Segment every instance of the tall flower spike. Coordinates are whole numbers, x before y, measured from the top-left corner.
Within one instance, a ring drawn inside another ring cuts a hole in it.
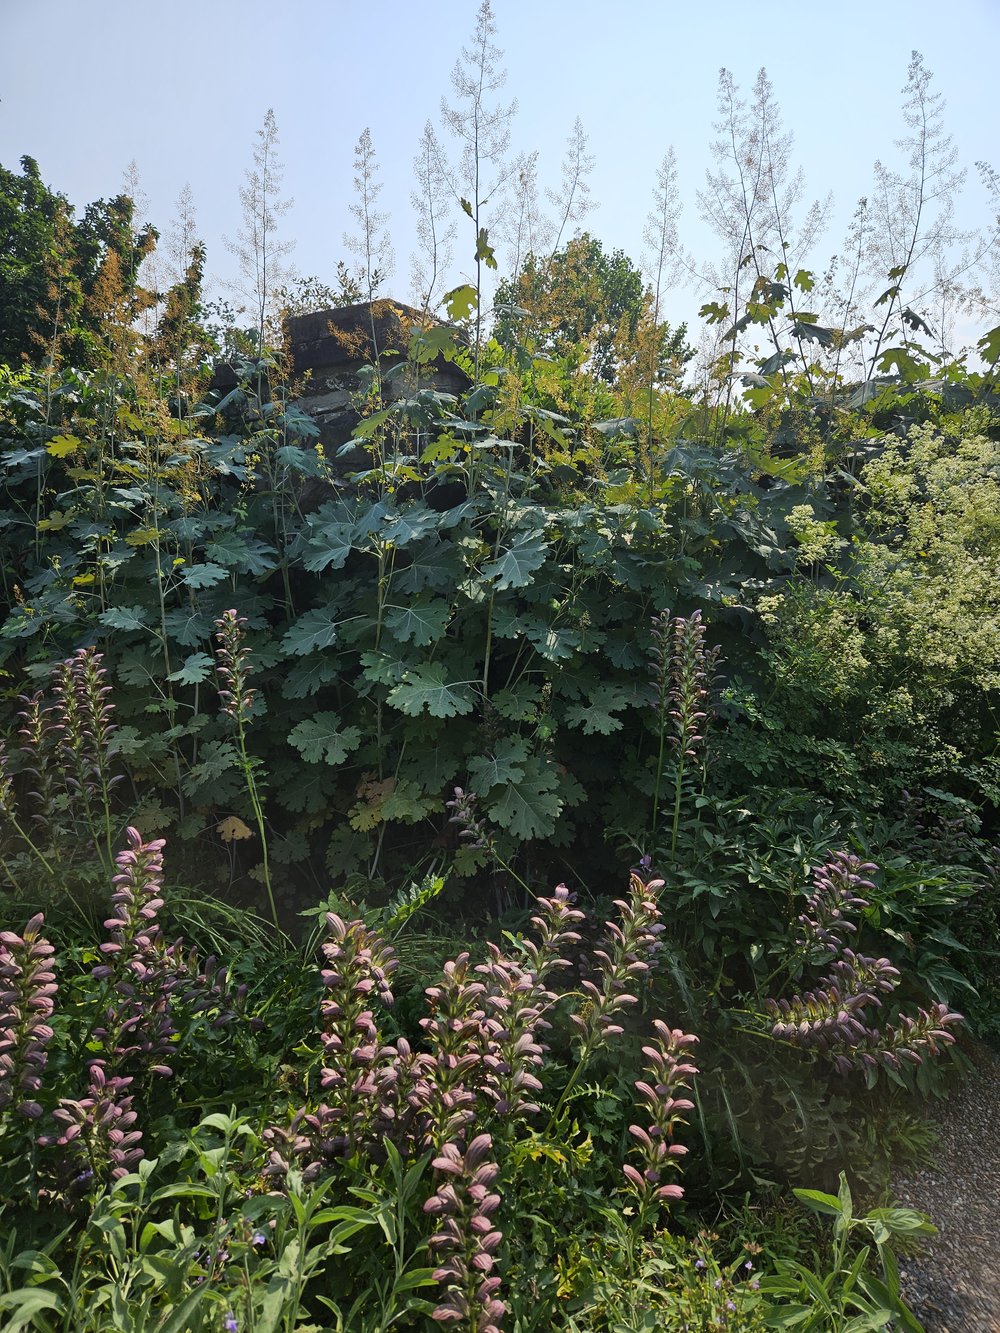
[[[649,971],[650,961],[659,949],[659,936],[663,930],[655,892],[664,885],[658,878],[645,883],[637,874],[630,877],[629,900],[614,900],[621,913],[621,925],[611,922],[605,923],[610,936],[604,949],[594,950],[594,956],[600,963],[598,982],[586,980],[580,984],[589,1001],[583,1014],[572,1014],[571,1020],[582,1035],[582,1050],[587,1056],[611,1038],[624,1032],[617,1019],[622,1008],[638,1003],[638,996],[632,992]]]
[[[235,609],[228,609],[216,621],[216,657],[218,673],[223,682],[223,686],[218,693],[223,712],[238,721],[246,723],[256,692],[248,685],[250,652],[243,644],[247,622],[246,617],[240,616]]]
[[[672,1142],[677,1125],[682,1123],[682,1113],[693,1109],[693,1101],[674,1095],[688,1086],[688,1080],[698,1072],[696,1066],[687,1060],[686,1050],[697,1042],[697,1038],[678,1029],[672,1030],[659,1019],[654,1024],[655,1042],[642,1048],[647,1058],[646,1068],[652,1081],[639,1081],[635,1084],[653,1120],[646,1128],[636,1125],[630,1126],[630,1133],[636,1142],[634,1150],[642,1161],[642,1170],[626,1163],[623,1171],[630,1186],[644,1207],[683,1196],[683,1187],[664,1181],[665,1172],[679,1169],[679,1158],[686,1154],[687,1147]]]
[[[671,707],[669,712],[674,724],[674,734],[669,740],[688,757],[694,758],[697,744],[703,741],[708,698],[707,681],[707,660],[704,642],[706,632],[700,610],[695,610],[689,618],[676,617],[673,623],[673,676],[669,692]]]
[[[40,912],[32,917],[21,936],[9,931],[0,932],[0,1115],[8,1106],[27,1119],[37,1119],[43,1112],[37,1098],[48,1056],[46,1048],[53,1035],[50,1020],[54,1011],[57,988],[53,960],[54,948],[41,934],[44,918]]]
[[[503,1234],[494,1227],[491,1219],[500,1203],[500,1194],[491,1191],[500,1170],[491,1159],[492,1140],[487,1133],[474,1138],[465,1152],[454,1142],[445,1143],[431,1165],[445,1178],[423,1208],[437,1220],[438,1231],[429,1238],[429,1249],[442,1257],[432,1276],[445,1287],[444,1297],[431,1316],[438,1323],[454,1323],[470,1333],[499,1333],[505,1305],[497,1296],[501,1278],[490,1275]]]
[[[447,822],[460,826],[459,839],[465,839],[470,849],[483,849],[490,850],[492,845],[489,832],[479,817],[476,808],[478,798],[475,793],[467,792],[462,787],[454,787],[454,798],[446,802],[446,808],[453,812]]]
[[[652,644],[648,662],[648,669],[652,684],[650,703],[657,713],[666,713],[670,696],[671,672],[671,614],[669,610],[665,610],[652,618],[650,628]]]
[[[322,948],[328,964],[321,974],[326,993],[321,1009],[324,1027],[322,1038],[326,1062],[320,1081],[333,1102],[321,1124],[310,1125],[328,1139],[335,1125],[344,1151],[364,1136],[377,1110],[377,1082],[375,1074],[382,1044],[371,1006],[373,996],[389,1007],[394,1003],[389,981],[398,964],[390,947],[360,919],[347,923],[334,913],[326,913],[329,938]]]
[[[96,739],[89,725],[90,719],[84,709],[78,682],[76,657],[59,662],[53,669],[51,690],[55,700],[55,717],[58,724],[59,748],[67,784],[78,798],[86,803],[97,794],[97,772]]]
[[[42,1147],[63,1147],[65,1168],[69,1174],[82,1167],[85,1173],[91,1173],[102,1183],[125,1176],[144,1155],[141,1146],[142,1132],[134,1128],[138,1116],[132,1109],[132,1095],[125,1095],[133,1080],[129,1077],[109,1077],[100,1060],[90,1063],[88,1095],[79,1100],[63,1099],[51,1116],[60,1127],[60,1133],[40,1137],[38,1141]]]
[[[426,1036],[434,1063],[428,1066],[428,1145],[436,1149],[446,1142],[460,1137],[474,1117],[475,1093],[469,1085],[473,1072],[478,1070],[489,1039],[482,1004],[486,986],[470,978],[470,954],[464,952],[444,964],[442,982],[424,990],[433,1013],[419,1022]]]
[[[955,1040],[952,1029],[964,1020],[941,1003],[912,1017],[900,1014],[894,1025],[871,1026],[870,1010],[882,1008],[882,997],[892,993],[899,985],[900,975],[889,959],[866,956],[846,947],[844,941],[859,929],[849,914],[861,912],[868,904],[861,891],[874,889],[873,881],[863,877],[878,868],[842,851],[837,853],[823,866],[813,870],[814,891],[799,922],[800,932],[796,943],[801,950],[832,954],[829,974],[821,978],[814,990],[784,998],[768,998],[764,1006],[772,1021],[772,1037],[827,1056],[841,1075],[861,1069],[871,1083],[880,1067],[897,1073],[905,1062],[919,1064],[925,1054],[935,1054]]]
[[[111,998],[100,1025],[94,1031],[104,1044],[106,1062],[118,1068],[134,1056],[141,1056],[153,1072],[169,1077],[173,1070],[166,1060],[173,1048],[174,1026],[171,1015],[172,993],[179,987],[179,962],[164,945],[156,915],[162,906],[163,838],[144,842],[139,831],[132,827],[125,830],[129,847],[115,856],[118,872],[113,878],[112,914],[104,923],[112,938],[99,947],[106,961],[92,969],[95,979],[109,982]]]
[[[106,773],[109,743],[117,728],[113,720],[114,706],[110,699],[112,691],[101,653],[92,647],[78,650],[69,661],[74,690],[76,695],[79,715],[92,748],[95,769],[106,776],[108,782],[112,785],[121,780]]]
[[[397,965],[392,949],[360,919],[347,922],[332,912],[325,915],[329,936],[322,949],[328,965],[321,974],[326,993],[321,1005],[324,1063],[320,1083],[329,1099],[314,1109],[301,1108],[288,1128],[271,1126],[264,1132],[267,1143],[274,1145],[268,1175],[285,1176],[293,1158],[298,1160],[306,1181],[314,1178],[334,1160],[350,1155],[360,1144],[392,1135],[398,1121],[404,1117],[394,1095],[396,1049],[383,1046],[372,1008],[373,998],[390,1007],[394,1001],[389,984]],[[399,1045],[409,1054],[405,1041]]]
[[[20,748],[24,763],[24,770],[32,780],[32,787],[27,794],[32,805],[31,816],[47,832],[54,821],[58,792],[56,778],[59,766],[54,760],[59,746],[60,729],[56,720],[54,707],[46,706],[44,693],[36,691],[32,696],[20,696],[19,702],[23,705],[18,714],[21,724],[18,733],[21,739]]]
[[[564,883],[556,887],[551,898],[536,897],[539,914],[530,918],[538,933],[538,943],[527,939],[524,945],[525,952],[532,963],[536,980],[543,985],[552,969],[570,967],[569,960],[561,956],[566,947],[580,943],[581,937],[576,927],[585,920],[585,914],[573,906],[575,899]]]
[[[534,973],[503,957],[496,945],[489,943],[490,961],[476,967],[476,972],[486,979],[487,991],[484,1004],[487,1014],[483,1026],[489,1038],[484,1056],[485,1092],[493,1101],[498,1114],[514,1118],[538,1113],[539,1107],[531,1098],[543,1088],[535,1072],[542,1064],[543,1047],[536,1038],[537,1029],[545,1025],[541,1014],[557,997],[539,984]]]
[[[818,949],[835,956],[846,943],[846,937],[858,931],[849,914],[861,912],[868,904],[868,899],[862,895],[862,890],[874,890],[875,884],[864,876],[878,870],[874,864],[861,861],[857,856],[841,851],[833,854],[827,864],[812,869],[813,891],[807,902],[806,911],[797,919],[801,930],[795,944],[802,950]]]

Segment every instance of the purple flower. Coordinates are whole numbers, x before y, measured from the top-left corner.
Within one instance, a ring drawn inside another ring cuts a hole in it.
[[[94,978],[108,983],[110,999],[101,1023],[93,1031],[104,1043],[105,1059],[120,1068],[125,1062],[138,1055],[151,1070],[168,1078],[173,1072],[166,1059],[174,1049],[173,1039],[176,1029],[171,1014],[173,993],[178,987],[178,966],[172,950],[166,947],[156,916],[162,906],[163,838],[144,842],[139,831],[131,826],[125,830],[129,847],[115,856],[118,872],[113,878],[112,913],[105,923],[111,938],[99,948],[106,961],[93,969]]]
[[[846,942],[846,935],[856,933],[858,927],[849,917],[868,907],[868,899],[860,894],[859,890],[874,890],[874,882],[862,876],[878,869],[874,864],[861,862],[857,856],[842,851],[834,853],[826,864],[812,869],[814,889],[807,902],[806,912],[799,917],[800,934],[795,944],[802,950],[812,950],[818,947],[835,956]]]
[[[100,1060],[90,1062],[88,1095],[79,1100],[60,1099],[59,1107],[51,1114],[61,1132],[38,1138],[40,1147],[62,1147],[64,1159],[79,1181],[84,1178],[84,1167],[91,1169],[102,1180],[115,1180],[127,1174],[144,1155],[141,1145],[142,1132],[134,1128],[138,1116],[132,1109],[132,1096],[124,1094],[133,1081],[130,1077],[109,1077]]]
[[[588,1000],[586,1015],[572,1014],[571,1020],[581,1036],[581,1060],[585,1059],[611,1039],[625,1031],[616,1020],[622,1008],[638,1004],[637,986],[649,971],[650,961],[659,950],[658,936],[664,931],[655,892],[663,886],[663,880],[655,879],[646,883],[637,875],[631,874],[628,900],[614,900],[621,914],[621,925],[607,921],[608,936],[604,948],[593,951],[599,965],[598,982],[584,980],[580,985]]]
[[[312,1180],[331,1159],[346,1156],[359,1144],[372,1137],[379,1141],[394,1113],[384,1105],[392,1096],[385,1077],[395,1052],[383,1045],[371,1003],[376,998],[389,1007],[394,1002],[389,981],[398,964],[390,947],[360,919],[346,922],[334,913],[325,914],[329,937],[322,949],[328,966],[321,971],[325,992],[322,1008],[324,1060],[320,1083],[329,1100],[313,1110],[301,1109],[287,1129],[271,1125],[264,1133],[268,1142],[274,1145],[268,1174],[285,1175],[292,1156],[305,1160],[304,1177]]]
[[[480,1067],[490,1034],[485,1025],[486,1014],[482,1006],[486,988],[483,983],[471,979],[470,954],[464,950],[456,958],[445,963],[440,984],[424,989],[431,1008],[431,1016],[420,1020],[420,1025],[427,1037],[433,1055],[427,1073],[427,1144],[436,1149],[461,1138],[474,1117],[475,1093],[468,1085],[470,1075]]]
[[[54,1011],[57,987],[53,962],[54,947],[40,935],[45,920],[40,912],[25,925],[23,937],[7,930],[0,932],[0,1112],[12,1104],[20,1115],[30,1120],[39,1119],[43,1109],[36,1099],[48,1059],[47,1046],[54,1033],[50,1021]]]
[[[551,898],[536,897],[539,914],[530,919],[539,934],[539,943],[529,940],[524,942],[524,950],[532,965],[536,981],[543,985],[552,969],[570,967],[569,961],[561,955],[569,946],[579,944],[581,938],[575,927],[585,920],[585,914],[574,906],[575,898],[564,883],[557,886]]]
[[[812,871],[816,889],[809,901],[809,912],[800,918],[799,948],[808,951],[818,944],[832,956],[829,974],[819,980],[814,990],[787,998],[769,998],[763,1007],[773,1021],[771,1031],[774,1038],[827,1055],[841,1075],[860,1068],[870,1079],[880,1066],[897,1073],[905,1063],[920,1064],[924,1053],[937,1054],[941,1047],[954,1043],[953,1028],[964,1020],[941,1003],[914,1016],[900,1015],[895,1025],[872,1026],[871,1011],[882,1007],[882,997],[892,993],[899,985],[901,975],[888,958],[869,957],[846,947],[845,938],[858,930],[846,913],[861,911],[868,903],[857,891],[875,887],[861,876],[878,868],[844,852],[837,852],[826,865]]]
[[[478,798],[475,793],[467,792],[462,787],[454,787],[454,799],[446,802],[446,808],[454,811],[447,822],[460,826],[459,838],[464,839],[471,850],[493,850],[493,843],[489,832],[477,813],[476,806]]]
[[[644,1207],[654,1204],[683,1197],[682,1186],[663,1182],[665,1171],[679,1169],[678,1159],[687,1153],[687,1147],[672,1141],[678,1123],[682,1123],[682,1113],[693,1108],[692,1101],[674,1095],[685,1087],[698,1069],[687,1059],[686,1050],[697,1042],[697,1037],[670,1028],[660,1020],[654,1020],[656,1043],[642,1047],[647,1059],[646,1067],[651,1081],[637,1081],[636,1086],[652,1118],[647,1129],[635,1124],[628,1128],[635,1142],[634,1152],[641,1158],[642,1170],[626,1163],[622,1171]],[[704,1262],[698,1259],[696,1266],[704,1267]]]
[[[492,1190],[500,1168],[491,1160],[492,1141],[487,1133],[474,1138],[464,1153],[458,1143],[445,1143],[431,1165],[444,1178],[423,1209],[436,1219],[438,1230],[429,1238],[428,1247],[440,1257],[433,1276],[445,1289],[444,1297],[431,1316],[440,1323],[456,1322],[472,1333],[498,1333],[505,1306],[497,1296],[501,1278],[491,1274],[503,1234],[492,1225],[492,1215],[500,1205],[500,1195]]]
[[[487,1014],[483,1025],[488,1043],[482,1059],[485,1071],[485,1092],[494,1102],[498,1113],[513,1117],[521,1117],[536,1113],[540,1107],[530,1098],[543,1088],[535,1071],[541,1066],[543,1047],[537,1039],[537,1029],[543,1025],[542,1013],[557,997],[539,984],[534,973],[503,957],[495,944],[488,945],[491,957],[489,962],[477,967],[475,971],[487,979],[487,993],[484,1006]]]
[[[232,1311],[228,1311],[226,1315],[223,1326],[225,1333],[237,1333],[238,1327],[238,1322]]]
[[[218,692],[222,712],[235,720],[242,727],[247,720],[256,692],[246,684],[250,671],[249,660],[250,654],[243,642],[248,621],[233,609],[228,609],[216,621],[216,659],[218,673],[223,682],[223,687]]]

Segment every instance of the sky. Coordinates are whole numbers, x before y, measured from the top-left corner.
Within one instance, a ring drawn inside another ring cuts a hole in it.
[[[370,129],[384,187],[378,206],[387,211],[397,266],[383,294],[410,298],[409,256],[413,248],[412,161],[425,120],[440,124],[440,99],[451,94],[450,73],[475,24],[475,0],[284,0],[178,0],[157,4],[112,0],[0,0],[0,164],[15,169],[23,153],[38,160],[44,180],[77,206],[118,193],[134,159],[153,224],[167,232],[181,188],[189,183],[211,273],[218,282],[235,276],[235,262],[223,243],[241,227],[239,190],[268,107],[275,111],[284,166],[283,197],[295,200],[279,225],[298,273],[331,281],[350,229],[354,148],[362,129]],[[714,250],[695,198],[711,160],[719,69],[726,66],[746,94],[765,65],[805,175],[808,199],[834,191],[836,207],[831,227],[815,250],[817,267],[838,250],[857,197],[870,191],[875,158],[892,161],[902,133],[901,92],[912,50],[921,51],[947,104],[946,123],[970,173],[958,207],[964,224],[983,227],[994,213],[972,167],[979,158],[999,162],[994,71],[1000,47],[1000,0],[838,0],[837,5],[769,0],[683,4],[673,0],[492,0],[507,79],[502,96],[518,100],[512,148],[538,151],[541,184],[557,184],[566,139],[579,115],[595,158],[587,229],[640,261],[657,166],[671,145],[677,155],[682,244],[702,260]],[[668,314],[689,318],[708,294],[679,289],[668,298]],[[471,237],[465,230],[458,246],[455,281],[470,271]]]

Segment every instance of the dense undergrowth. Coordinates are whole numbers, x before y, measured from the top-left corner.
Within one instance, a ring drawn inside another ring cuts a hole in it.
[[[695,378],[685,334],[661,319],[661,289],[586,233],[526,257],[500,286],[489,328],[481,272],[497,262],[474,200],[476,280],[447,293],[443,320],[400,318],[405,345],[368,360],[343,458],[326,456],[277,329],[212,326],[201,296],[205,251],[193,242],[179,282],[155,294],[137,276],[156,239],[124,197],[74,216],[26,158],[21,177],[5,171],[0,456],[3,474],[0,744],[0,1308],[10,1329],[468,1329],[571,1330],[920,1328],[901,1301],[895,1251],[928,1226],[884,1197],[892,1158],[933,1160],[924,1099],[960,1093],[964,1036],[998,1037],[997,699],[1000,680],[1000,467],[995,328],[969,353],[947,354],[896,264],[866,311],[785,257],[765,269],[750,211],[734,280],[702,313],[721,336]],[[907,105],[934,108],[918,61]],[[444,363],[465,377],[461,396],[434,387]]]

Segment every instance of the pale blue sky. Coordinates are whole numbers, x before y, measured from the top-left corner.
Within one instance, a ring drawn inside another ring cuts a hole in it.
[[[277,114],[287,194],[295,199],[280,233],[298,242],[291,257],[300,273],[332,277],[349,219],[353,149],[361,129],[370,126],[385,186],[380,203],[389,212],[397,265],[390,293],[407,298],[412,244],[411,163],[425,119],[437,119],[452,67],[475,22],[475,0],[365,0],[172,0],[155,4],[127,0],[0,0],[0,162],[13,169],[22,153],[38,159],[44,179],[78,205],[119,192],[130,159],[136,160],[154,224],[166,230],[181,186],[190,182],[212,273],[224,277],[233,267],[221,240],[240,226],[238,190],[267,107]],[[920,50],[948,104],[947,121],[970,173],[960,208],[969,226],[987,224],[991,210],[971,165],[997,154],[996,64],[1000,51],[999,0],[841,0],[836,5],[769,0],[683,4],[670,0],[492,0],[508,78],[506,93],[519,99],[514,148],[539,149],[541,180],[556,183],[565,139],[579,114],[597,161],[590,188],[601,206],[587,220],[588,229],[638,259],[657,165],[671,143],[676,150],[682,199],[681,237],[699,259],[709,255],[695,197],[709,163],[719,66],[727,66],[748,93],[760,65],[766,65],[805,173],[808,198],[834,190],[839,210],[815,257],[818,266],[836,250],[857,196],[869,191],[874,158],[891,159],[901,133],[900,94],[912,48]],[[688,315],[704,298],[678,292],[675,312]]]

